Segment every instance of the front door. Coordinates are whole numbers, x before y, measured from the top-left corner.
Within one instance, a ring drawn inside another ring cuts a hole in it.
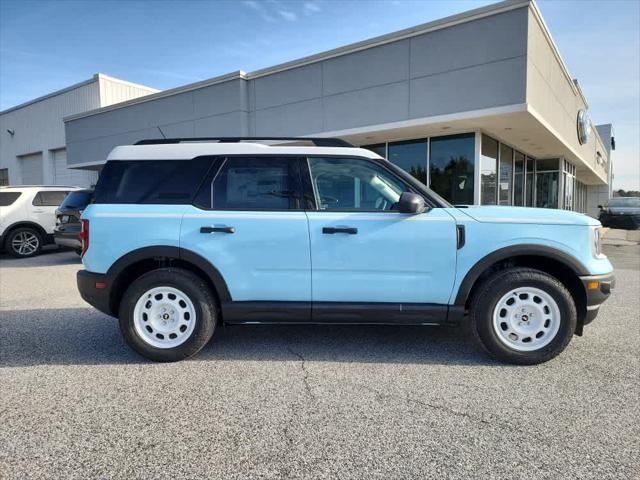
[[[268,313],[281,311],[285,307],[304,309],[304,313],[295,320],[307,320],[305,312],[309,312],[311,297],[311,274],[308,224],[306,216],[300,205],[301,194],[299,168],[300,159],[295,158],[230,157],[219,161],[223,164],[210,174],[212,178],[206,179],[196,198],[196,206],[189,206],[182,220],[180,247],[198,254],[211,263],[220,273],[227,285],[232,301],[230,306],[225,306],[225,321],[272,321],[281,320]]]
[[[380,163],[365,159],[327,157],[329,158],[309,158],[308,163],[317,205],[316,211],[308,211],[311,245],[313,311],[315,315],[327,306],[326,302],[339,302],[364,305],[391,304],[391,309],[408,311],[419,305],[440,305],[447,305],[454,283],[456,260],[456,226],[454,220],[444,209],[434,208],[419,214],[402,214],[397,211],[397,203],[402,192],[413,191],[411,187]]]

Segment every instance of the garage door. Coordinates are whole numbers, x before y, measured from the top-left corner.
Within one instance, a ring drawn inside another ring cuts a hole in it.
[[[41,185],[43,182],[43,173],[42,156],[41,152],[36,154],[26,155],[19,157],[19,161],[21,170],[22,184],[25,185]]]
[[[97,180],[97,172],[84,170],[71,169],[67,168],[67,162],[66,149],[60,149],[52,152],[53,154],[54,166],[54,183],[57,185],[82,186],[87,187],[95,184]]]

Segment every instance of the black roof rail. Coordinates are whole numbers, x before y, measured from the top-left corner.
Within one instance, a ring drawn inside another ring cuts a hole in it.
[[[133,145],[179,144],[177,143],[200,142],[215,141],[219,143],[233,143],[248,142],[271,141],[301,141],[310,142],[319,147],[344,147],[353,148],[354,146],[344,140],[337,138],[307,137],[192,137],[194,138],[185,137],[183,138],[149,139],[139,140]]]

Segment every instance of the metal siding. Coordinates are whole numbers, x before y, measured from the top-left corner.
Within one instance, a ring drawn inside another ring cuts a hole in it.
[[[53,156],[54,172],[54,183],[58,185],[68,185],[88,187],[96,183],[98,175],[95,171],[72,169],[67,168],[67,154],[66,149],[60,149],[52,152]]]
[[[39,185],[43,183],[43,173],[42,156],[41,152],[36,154],[27,155],[19,157],[19,162],[21,174],[21,184],[26,185]]]

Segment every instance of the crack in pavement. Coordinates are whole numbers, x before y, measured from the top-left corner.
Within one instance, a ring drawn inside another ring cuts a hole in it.
[[[306,360],[303,355],[293,350],[291,347],[287,346],[287,350],[293,355],[298,358],[303,374],[303,381],[307,394],[311,399],[315,401],[316,397],[311,388],[309,381],[309,373],[306,366]]]

